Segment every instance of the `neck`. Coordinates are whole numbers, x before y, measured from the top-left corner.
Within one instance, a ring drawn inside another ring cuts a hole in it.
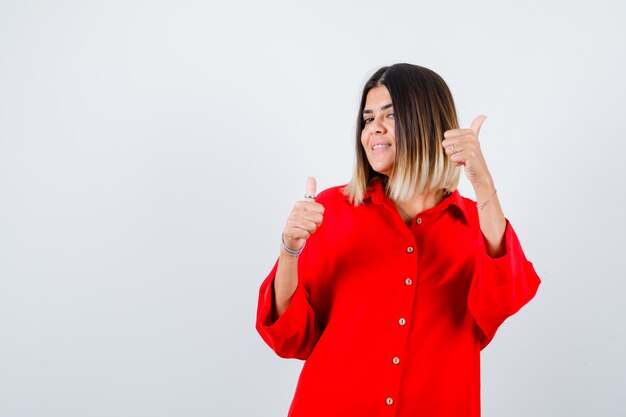
[[[394,203],[398,209],[404,220],[410,222],[418,214],[435,206],[441,202],[445,196],[444,190],[439,190],[429,193],[417,194],[407,200],[398,201],[394,200]]]

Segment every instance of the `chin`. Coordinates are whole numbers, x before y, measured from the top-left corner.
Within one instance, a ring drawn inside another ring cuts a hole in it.
[[[377,163],[372,164],[372,162],[368,160],[369,164],[372,169],[373,170],[378,173],[387,176],[389,176],[392,170],[393,165],[388,162],[382,161],[380,160],[376,161]]]
[[[384,168],[378,169],[374,167],[372,167],[373,170],[379,174],[389,177],[391,170],[389,169]]]

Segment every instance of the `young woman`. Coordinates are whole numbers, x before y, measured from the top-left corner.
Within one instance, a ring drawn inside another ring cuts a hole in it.
[[[459,129],[453,98],[443,79],[431,70],[410,64],[397,64],[377,70],[364,87],[358,115],[356,141],[357,164],[350,184],[331,188],[315,196],[315,179],[308,178],[305,198],[295,204],[284,229],[279,259],[260,289],[256,328],[265,341],[280,357],[305,359],[289,415],[293,417],[398,416],[476,417],[480,415],[480,351],[490,342],[501,323],[528,302],[536,293],[540,280],[523,252],[515,232],[503,214],[493,180],[479,146],[478,135],[485,116],[476,117],[470,128]],[[461,196],[457,190],[461,165],[475,192],[476,202]]]

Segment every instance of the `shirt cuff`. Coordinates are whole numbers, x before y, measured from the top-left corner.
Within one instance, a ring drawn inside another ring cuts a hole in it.
[[[470,288],[469,307],[482,333],[481,347],[483,348],[491,341],[500,325],[509,317],[517,312],[534,297],[537,291],[540,281],[531,263],[526,258],[518,238],[508,220],[504,235],[505,248],[505,254],[495,258],[488,255],[486,248],[482,248],[482,253],[478,262],[478,267]]]
[[[274,282],[278,262],[273,269],[263,283],[260,289],[256,328],[265,341],[279,356],[288,357],[305,358],[308,354],[313,341],[311,337],[315,335],[315,318],[308,299],[308,294],[303,285],[299,281],[290,303],[280,317],[276,317],[276,311],[274,291]]]

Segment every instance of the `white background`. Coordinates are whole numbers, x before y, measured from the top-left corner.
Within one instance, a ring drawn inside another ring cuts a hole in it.
[[[493,343],[483,353],[483,416],[626,416],[626,335],[624,133],[626,102],[626,7],[623,1],[352,1],[348,2],[72,1],[0,1],[0,416],[92,417],[107,416],[286,416],[301,362],[277,358],[254,331],[258,287],[277,257],[280,232],[292,204],[303,195],[306,175],[316,175],[321,189],[349,181],[354,157],[353,132],[360,91],[365,81],[378,67],[404,61],[429,67],[444,77],[454,95],[462,124],[467,127],[476,114],[488,114],[480,139],[503,205],[543,283],[536,299],[502,327]],[[473,199],[471,188],[464,181],[460,191]]]

